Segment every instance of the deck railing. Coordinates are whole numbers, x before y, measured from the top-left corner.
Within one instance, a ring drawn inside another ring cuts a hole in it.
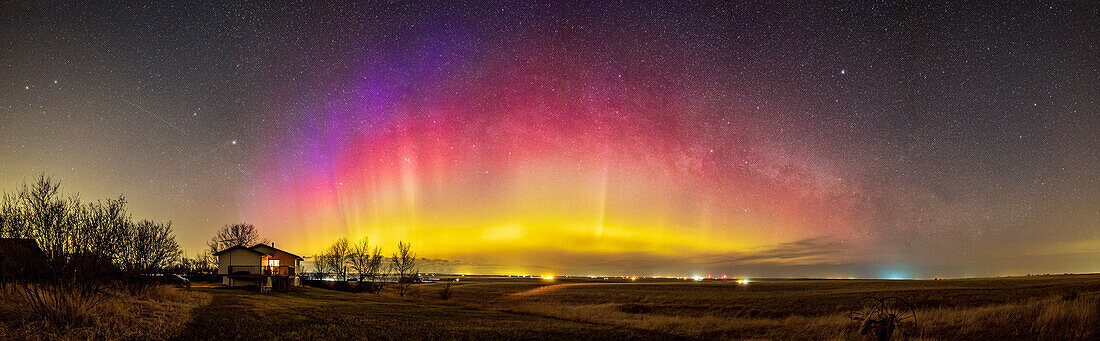
[[[284,266],[229,266],[228,273],[230,275],[251,275],[274,276],[287,276],[296,275],[294,267]]]

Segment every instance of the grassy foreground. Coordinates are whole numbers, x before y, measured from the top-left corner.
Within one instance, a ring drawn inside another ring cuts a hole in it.
[[[0,340],[164,340],[172,338],[190,321],[196,308],[211,303],[211,296],[205,293],[167,286],[156,286],[138,295],[131,295],[123,291],[109,289],[99,305],[76,304],[67,307],[73,315],[79,316],[83,322],[77,325],[59,324],[40,318],[17,297],[18,293],[10,287],[0,290]]]
[[[219,340],[240,339],[273,340],[453,339],[664,339],[676,337],[627,327],[598,325],[531,315],[416,302],[385,295],[347,293],[299,286],[290,292],[262,295],[235,289],[209,288],[195,290],[214,296],[211,303],[195,311],[193,319],[177,338],[181,340]]]
[[[632,339],[841,340],[868,339],[858,334],[858,325],[847,318],[848,307],[861,297],[902,297],[915,307],[918,323],[895,335],[896,339],[935,340],[1100,340],[1100,275],[1053,276],[911,281],[857,280],[764,280],[741,284],[734,281],[628,280],[621,279],[464,277],[453,284],[449,299],[440,294],[446,283],[414,285],[409,295],[350,293],[305,287],[266,295],[243,290],[214,287],[184,289],[162,286],[136,297],[114,292],[105,303],[81,313],[88,323],[78,326],[55,325],[34,318],[7,293],[0,295],[0,339],[58,339],[205,340],[492,339]]]
[[[708,339],[839,339],[843,340],[862,339],[857,324],[847,318],[849,307],[861,297],[902,297],[914,306],[917,316],[916,327],[894,334],[897,339],[955,340],[1019,339],[1084,340],[1100,339],[1100,275],[1050,276],[940,280],[787,280],[755,281],[745,285],[730,281],[715,281],[555,279],[551,281],[536,279],[517,279],[465,278],[453,288],[452,304],[527,313],[604,325],[623,326],[693,338]],[[419,297],[427,303],[437,299],[440,283],[422,287]]]

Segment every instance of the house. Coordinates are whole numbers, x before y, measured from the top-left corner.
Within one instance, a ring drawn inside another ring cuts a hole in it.
[[[18,281],[34,280],[43,275],[43,271],[47,266],[46,257],[35,240],[31,239],[17,238],[0,238],[0,284]]]
[[[257,286],[262,289],[269,288],[287,289],[292,286],[299,285],[300,264],[304,258],[262,243],[250,247],[234,246],[213,254],[218,257],[218,274],[224,286],[233,287]]]

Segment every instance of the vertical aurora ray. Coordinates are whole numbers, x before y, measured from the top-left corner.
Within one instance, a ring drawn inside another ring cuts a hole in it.
[[[859,277],[943,277],[1098,271],[1100,258],[1100,85],[1095,1],[975,3],[961,1],[874,6],[827,3],[668,1],[353,1],[194,3],[117,1],[68,3],[15,1],[34,5],[0,6],[6,50],[0,80],[0,187],[12,191],[42,172],[62,181],[62,190],[93,199],[126,196],[136,216],[171,221],[187,257],[196,255],[224,223],[251,222],[280,245],[307,256],[341,236],[369,236],[390,249],[398,238],[412,241],[422,256],[462,261],[460,270],[588,274],[727,275]]]
[[[394,55],[365,57],[357,74],[328,92],[324,104],[297,117],[296,129],[272,136],[266,155],[249,197],[242,203],[243,218],[261,225],[285,245],[309,254],[340,236],[369,238],[388,247],[398,240],[411,240],[422,256],[496,264],[501,269],[528,270],[535,265],[568,272],[576,255],[640,254],[657,257],[688,257],[747,253],[765,246],[824,236],[847,235],[859,239],[861,192],[823,169],[779,150],[746,118],[746,109],[720,95],[697,61],[669,52],[581,48],[585,42],[559,37],[520,41],[507,50],[481,51],[473,35],[444,32],[396,47]],[[797,258],[777,260],[794,264],[806,260]]]

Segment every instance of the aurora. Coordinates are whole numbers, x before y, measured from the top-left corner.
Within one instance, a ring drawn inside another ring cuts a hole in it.
[[[1098,177],[1095,44],[1090,44],[1088,10],[1047,9],[1064,17],[1039,30],[1011,25],[1040,12],[1020,5],[977,18],[964,9],[917,11],[915,21],[896,20],[901,6],[805,5],[795,9],[765,4],[649,4],[393,2],[362,8],[357,4],[239,7],[197,3],[182,14],[168,7],[149,12],[123,5],[31,9],[60,25],[46,33],[32,16],[10,18],[10,41],[26,48],[5,55],[4,96],[0,96],[0,185],[11,189],[42,172],[62,180],[64,188],[87,198],[127,197],[136,215],[173,223],[187,256],[197,255],[219,227],[234,223],[253,223],[265,238],[307,256],[343,237],[391,248],[399,241],[411,242],[428,271],[468,274],[780,277],[940,277],[1088,271],[1097,267]],[[971,26],[940,26],[934,13],[955,13]],[[98,19],[85,24],[74,12]]]

